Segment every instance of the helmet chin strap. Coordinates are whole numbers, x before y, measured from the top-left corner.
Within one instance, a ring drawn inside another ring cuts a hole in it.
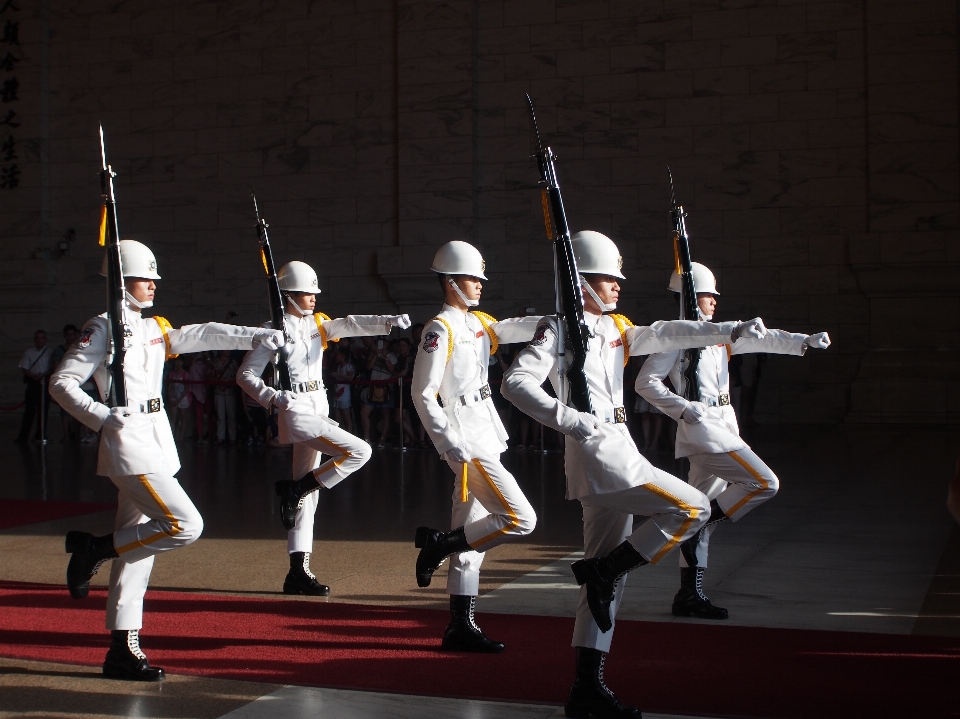
[[[469,300],[451,276],[447,276],[447,282],[455,291],[459,297],[467,307],[475,307],[479,305],[479,300]]]
[[[582,274],[580,278],[582,286],[593,299],[601,309],[602,311],[607,312],[616,309],[616,303],[604,303],[595,291],[587,281]]]
[[[128,291],[125,291],[125,297],[127,302],[132,308],[141,309],[151,308],[153,305],[153,300],[140,301],[136,300]]]
[[[301,316],[307,316],[312,314],[315,312],[312,310],[305,310],[300,307],[293,297],[288,294],[284,294],[284,296],[289,302],[289,304],[293,306]]]

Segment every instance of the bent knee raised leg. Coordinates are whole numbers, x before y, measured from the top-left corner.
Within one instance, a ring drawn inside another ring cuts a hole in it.
[[[177,520],[176,525],[180,530],[172,536],[179,544],[186,545],[191,544],[201,536],[204,526],[203,518],[198,511],[187,515],[182,518]]]
[[[530,534],[534,531],[537,521],[537,517],[535,512],[532,507],[528,506],[517,511],[516,516],[516,526],[514,532],[520,536],[525,536]]]
[[[351,454],[359,466],[366,464],[372,456],[372,450],[369,444],[361,440],[351,453]]]

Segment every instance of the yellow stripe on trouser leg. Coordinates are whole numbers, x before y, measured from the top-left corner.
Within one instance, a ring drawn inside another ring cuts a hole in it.
[[[478,470],[481,476],[491,488],[508,515],[509,519],[507,525],[500,529],[471,543],[471,546],[478,552],[478,547],[498,537],[508,533],[519,525],[519,520],[514,509],[508,502],[478,459],[472,459],[473,463]]]
[[[463,461],[462,472],[461,497],[461,502],[466,503],[468,500],[468,463]]]
[[[145,475],[137,475],[139,480],[151,496],[163,513],[165,517],[171,524],[171,529],[168,531],[161,531],[143,540],[139,540],[115,549],[119,555],[136,548],[140,546],[147,546],[156,542],[166,537],[172,537],[178,534],[182,531],[178,521],[150,484]]]
[[[332,467],[338,467],[353,455],[346,448],[343,448],[324,437],[319,437],[316,439],[334,448],[337,452],[341,453],[341,457],[333,457],[329,460],[313,470],[314,478],[318,478],[324,473]]]
[[[753,477],[758,481],[760,487],[744,497],[729,509],[725,510],[725,514],[730,517],[756,496],[766,491],[769,487],[768,482],[744,459],[734,451],[727,453]]]
[[[699,516],[699,511],[674,495],[651,483],[643,484],[643,488],[661,498],[673,503],[682,510],[688,513],[688,516],[680,528],[656,555],[650,559],[650,564],[655,564],[673,548],[682,538],[693,522]]]

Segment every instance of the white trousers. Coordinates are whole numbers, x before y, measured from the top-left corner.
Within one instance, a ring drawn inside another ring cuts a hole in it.
[[[232,393],[227,395],[215,394],[215,403],[217,415],[217,437],[218,441],[223,442],[228,433],[230,441],[236,441],[237,428],[236,409],[237,397]]]
[[[331,488],[364,465],[371,458],[371,448],[366,442],[328,422],[323,422],[323,435],[313,440],[293,444],[293,461],[294,479],[299,479],[310,471],[321,488]],[[319,490],[305,495],[297,513],[294,527],[288,531],[288,553],[313,551],[315,515],[319,502]],[[326,462],[321,463],[321,455],[330,456]]]
[[[693,455],[688,458],[690,462],[689,483],[705,494],[709,500],[715,499],[728,517],[736,522],[751,510],[775,496],[779,486],[778,477],[749,447],[726,453],[713,453]],[[698,566],[707,568],[710,535],[723,524],[718,523],[705,528],[696,549]],[[680,567],[688,567],[686,560],[680,553]]]
[[[503,467],[498,458],[478,457],[467,463],[467,502],[462,502],[463,464],[448,462],[456,477],[452,496],[451,529],[464,527],[466,540],[475,550],[451,556],[447,585],[447,594],[456,595],[477,596],[479,592],[479,570],[486,551],[501,544],[531,533],[536,526],[536,514],[512,475]]]
[[[617,492],[581,497],[584,528],[584,556],[588,558],[604,556],[626,540],[650,563],[655,564],[681,542],[694,534],[709,517],[709,501],[704,494],[678,478],[656,468],[656,479],[643,485]],[[590,611],[585,588],[581,587],[572,645],[609,652],[614,628],[605,633],[601,632]],[[618,581],[610,612],[615,627],[617,609],[621,600],[627,576]],[[633,532],[633,515],[641,515],[651,517]]]
[[[161,474],[148,474],[114,477],[110,478],[119,490],[114,537],[114,545],[119,557],[112,562],[106,611],[106,629],[111,630],[141,629],[142,625],[142,604],[156,554],[190,544],[201,535],[204,520],[175,477]]]

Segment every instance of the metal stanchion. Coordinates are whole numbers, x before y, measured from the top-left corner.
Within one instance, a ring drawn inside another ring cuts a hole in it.
[[[40,397],[40,441],[41,445],[45,445],[49,443],[46,432],[47,416],[47,377],[40,377],[40,386],[41,390]]]
[[[399,445],[401,452],[406,451],[404,444],[403,410],[403,390],[402,392],[403,380],[402,376],[397,378],[398,384],[398,390],[399,428]]]

